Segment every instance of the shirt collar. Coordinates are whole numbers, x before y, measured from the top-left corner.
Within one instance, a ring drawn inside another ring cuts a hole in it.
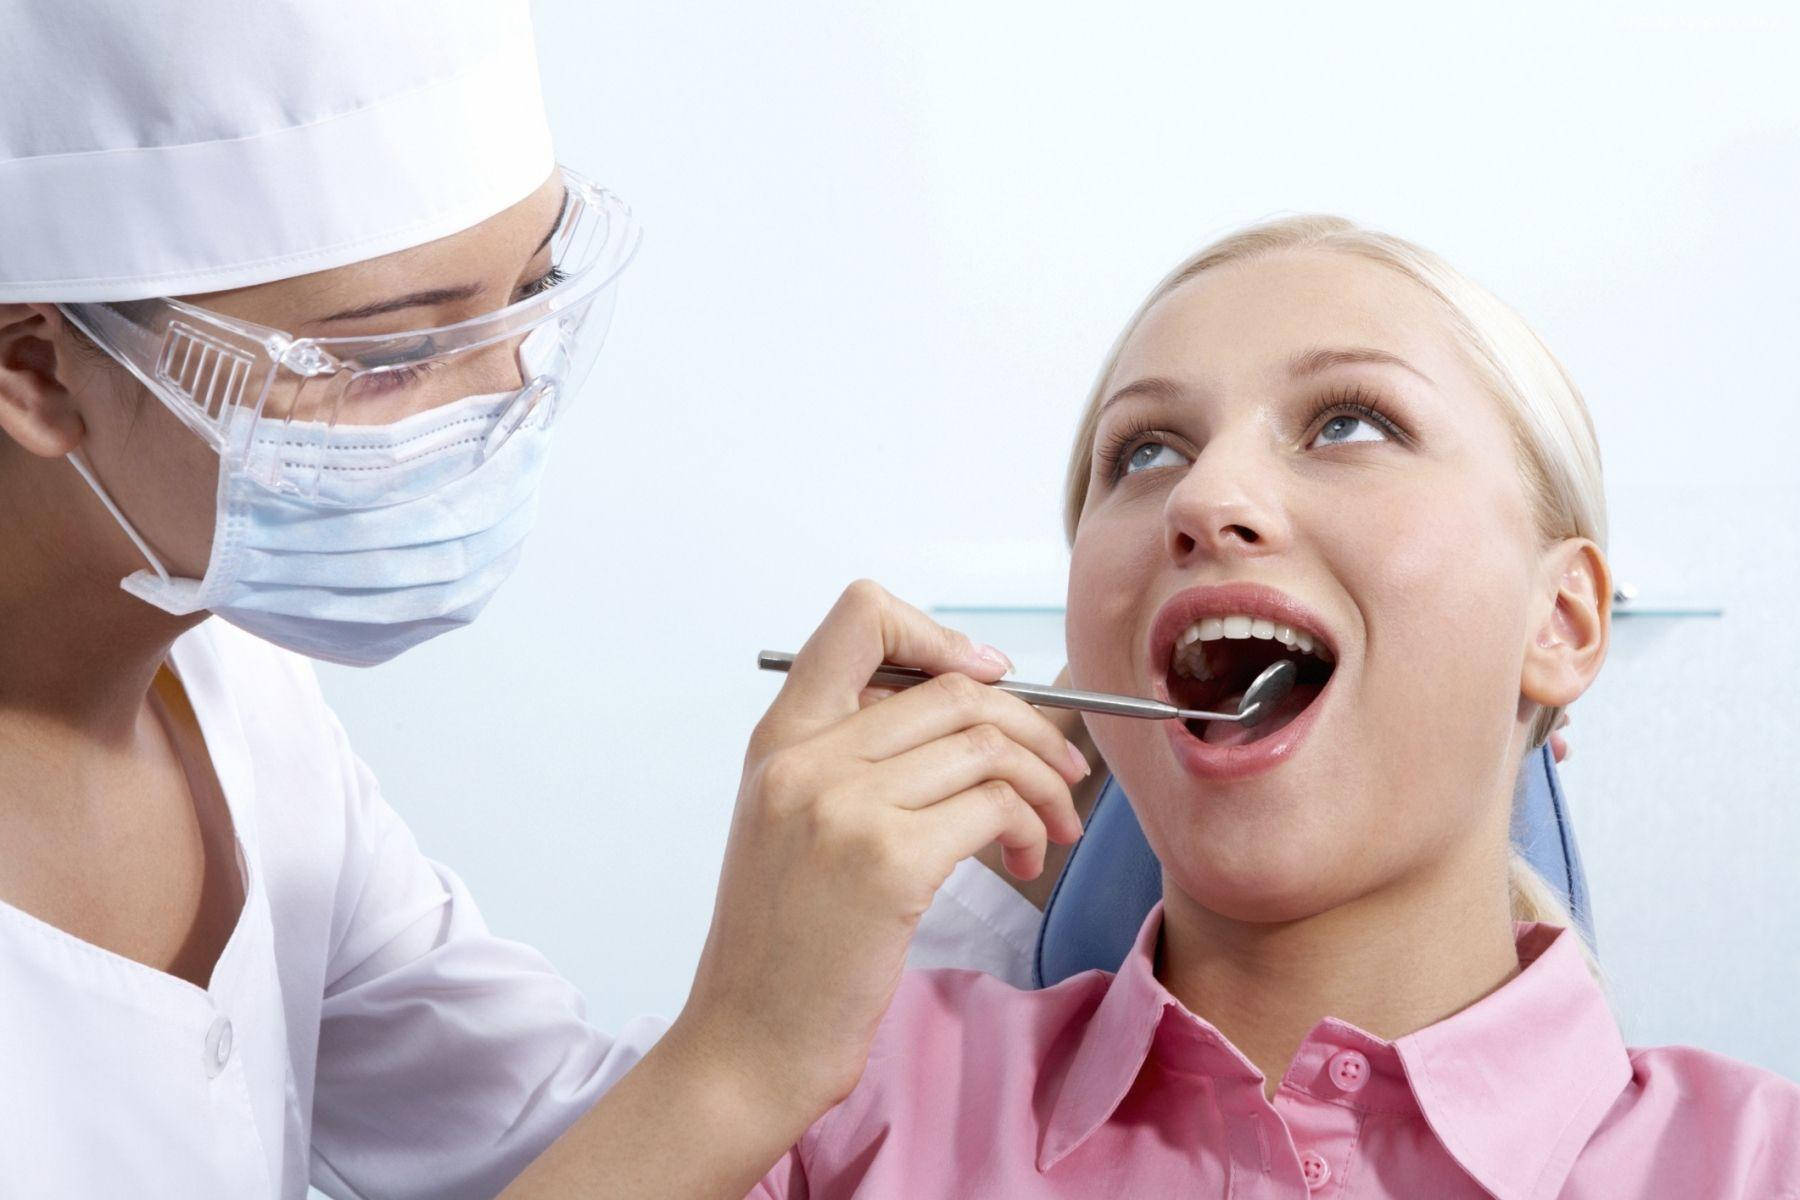
[[[1393,1042],[1426,1119],[1447,1150],[1472,1177],[1501,1200],[1535,1200],[1557,1196],[1574,1161],[1632,1077],[1632,1065],[1612,1011],[1584,959],[1576,932],[1547,923],[1514,923],[1521,972],[1498,989],[1450,1017]]]
[[[1390,1043],[1331,1017],[1316,1025],[1289,1073],[1290,1081],[1314,1072],[1326,1055],[1315,1042],[1353,1046],[1368,1055],[1375,1077],[1354,1096],[1333,1096],[1333,1102],[1382,1111],[1418,1111],[1459,1166],[1499,1200],[1547,1200],[1558,1193],[1573,1161],[1631,1077],[1630,1060],[1605,997],[1586,967],[1575,933],[1553,925],[1518,922],[1513,926],[1522,970],[1499,988],[1453,1016]],[[1184,1061],[1164,1064],[1260,1088],[1263,1076],[1213,1025],[1188,1011],[1154,976],[1163,909],[1159,902],[1141,926],[1136,942],[1079,1039],[1048,1118],[1037,1163],[1045,1171],[1084,1143],[1116,1110],[1151,1055],[1177,1055]]]

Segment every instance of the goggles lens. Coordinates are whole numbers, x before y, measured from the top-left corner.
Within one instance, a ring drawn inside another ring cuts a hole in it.
[[[171,299],[61,306],[70,320],[142,380],[179,418],[217,448],[226,462],[268,488],[332,503],[366,503],[373,491],[386,503],[409,499],[475,469],[521,427],[551,422],[584,381],[610,326],[618,278],[635,253],[641,232],[619,198],[564,169],[567,200],[546,247],[549,263],[529,295],[502,309],[454,325],[367,338],[300,338]],[[353,501],[329,476],[346,454],[366,457]],[[382,473],[393,485],[382,491]]]

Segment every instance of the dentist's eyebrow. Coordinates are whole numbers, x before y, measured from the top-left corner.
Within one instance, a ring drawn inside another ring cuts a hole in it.
[[[414,307],[438,306],[470,299],[482,291],[481,284],[470,283],[461,286],[435,289],[413,293],[338,312],[318,319],[322,323],[381,315]]]
[[[561,226],[566,215],[572,198],[569,190],[565,185],[562,195],[558,213],[544,236],[533,251],[532,258],[544,249]]]
[[[460,286],[434,289],[417,292],[341,311],[318,319],[320,323],[377,316],[415,307],[433,307],[472,299],[482,291],[482,284],[472,282]],[[570,192],[565,188],[560,202],[558,214],[541,240],[532,252],[532,258],[544,249],[561,226],[570,202]]]
[[[1299,353],[1291,359],[1288,365],[1289,376],[1297,377],[1317,374],[1339,365],[1362,363],[1393,365],[1408,371],[1428,383],[1432,382],[1429,377],[1398,356],[1379,349],[1356,347],[1342,348],[1320,347]]]

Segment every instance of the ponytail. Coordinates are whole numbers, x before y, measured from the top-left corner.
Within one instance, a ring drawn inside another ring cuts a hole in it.
[[[1512,919],[1519,922],[1540,922],[1568,929],[1576,939],[1589,972],[1605,991],[1608,982],[1592,949],[1561,897],[1517,849],[1511,849],[1509,866],[1509,889]]]

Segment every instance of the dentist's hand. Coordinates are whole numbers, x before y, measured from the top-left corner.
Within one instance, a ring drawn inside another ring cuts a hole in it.
[[[1108,771],[1079,710],[1045,709],[1042,714],[1081,751],[1092,769],[1090,776],[1072,786],[1071,793],[1076,813],[1085,827],[1108,777]],[[1054,844],[1047,847],[1044,869],[1035,879],[1000,876],[1039,911],[1046,909],[1055,886],[1072,850],[1071,844]],[[1002,871],[1001,848],[995,843],[976,854],[978,860],[997,873]],[[1052,684],[1060,689],[1073,687],[1069,669],[1065,664]]]
[[[1003,656],[940,626],[870,582],[852,584],[798,655],[776,699],[751,738],[710,931],[686,1007],[659,1043],[508,1189],[508,1197],[741,1198],[818,1116],[848,1093],[861,1075],[873,1034],[894,993],[917,922],[958,861],[997,841],[1009,870],[1028,878],[1041,870],[1048,841],[1073,842],[1082,832],[1069,791],[1089,768],[1061,731],[1026,703],[988,686],[1009,668]],[[939,678],[892,695],[866,685],[883,660],[928,670]]]
[[[849,1092],[863,1069],[867,1048],[899,978],[915,926],[958,861],[997,841],[1009,871],[1028,878],[1041,871],[1047,840],[1070,843],[1082,833],[1069,788],[1089,772],[1085,760],[1056,727],[1027,703],[983,684],[1000,679],[1010,664],[996,652],[942,627],[870,582],[852,584],[803,648],[750,743],[711,928],[682,1023],[688,1022],[803,1110],[808,1121]],[[867,690],[868,678],[883,660],[926,669],[939,678],[889,696]]]

